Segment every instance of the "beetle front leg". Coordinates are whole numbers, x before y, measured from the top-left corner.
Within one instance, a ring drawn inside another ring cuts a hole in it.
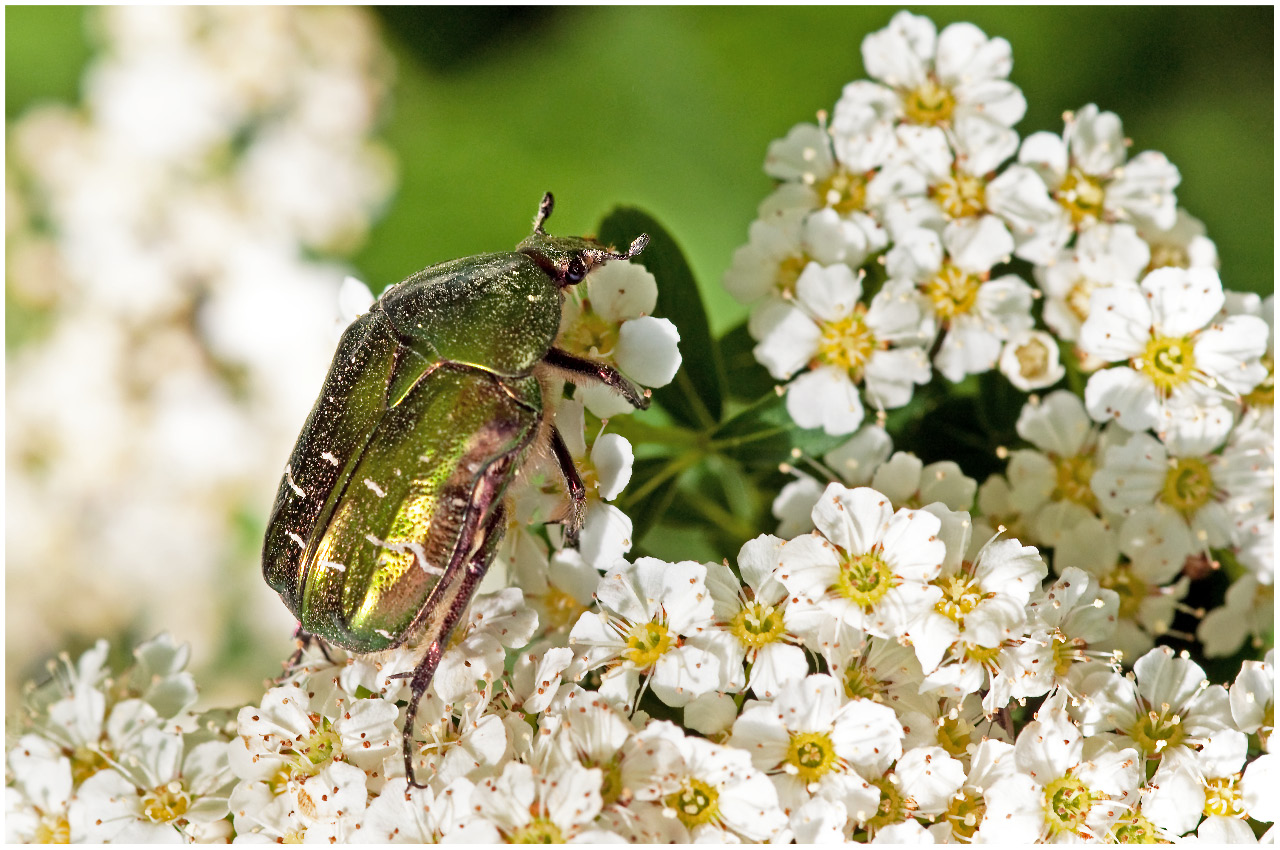
[[[278,681],[282,681],[298,668],[306,649],[313,645],[318,646],[326,661],[331,664],[335,663],[329,651],[327,643],[320,637],[305,630],[300,622],[294,631],[296,647],[294,652],[285,663],[285,670],[281,677]]]
[[[641,410],[647,409],[650,403],[648,392],[642,389],[624,376],[615,368],[606,364],[574,355],[552,346],[542,361],[555,369],[569,373],[571,380],[583,380],[602,383],[618,392],[634,407]]]
[[[587,501],[585,487],[578,473],[570,451],[562,435],[554,425],[549,425],[551,449],[566,483],[571,502],[571,510],[563,525],[566,545],[572,548],[577,548],[579,535],[585,521]]]

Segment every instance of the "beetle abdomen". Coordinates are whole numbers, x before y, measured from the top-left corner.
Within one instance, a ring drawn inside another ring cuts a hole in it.
[[[479,370],[446,363],[414,387],[399,405],[387,410],[374,429],[322,529],[317,527],[302,567],[300,618],[303,629],[355,651],[376,651],[399,643],[439,582],[460,540],[469,539],[461,532],[470,512],[478,512],[473,521],[479,523],[502,495],[510,475],[501,476],[501,489],[476,500],[478,482],[496,463],[514,469],[522,461],[538,429],[541,404],[536,380],[503,380]]]

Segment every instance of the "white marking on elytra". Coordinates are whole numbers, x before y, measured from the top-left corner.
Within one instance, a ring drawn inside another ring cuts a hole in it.
[[[370,478],[365,478],[363,482],[372,492],[380,498],[386,497],[386,491]]]
[[[298,485],[293,477],[290,465],[286,465],[285,472],[285,478],[290,487],[297,496],[301,498],[306,498],[306,491]]]
[[[327,451],[321,454],[321,458],[336,467],[340,464],[339,459],[331,452]]]
[[[374,631],[381,636],[389,640],[394,640],[396,636],[392,633],[388,631],[381,629],[375,629]]]
[[[301,548],[305,548],[305,542],[301,536],[292,531],[288,531],[287,536]]]
[[[397,552],[411,552],[414,556],[421,569],[429,574],[441,576],[446,572],[443,568],[433,566],[427,563],[425,547],[420,543],[415,541],[395,542],[383,540],[370,533],[365,535],[365,539],[374,545]]]
[[[344,564],[332,561],[319,561],[319,566],[331,569],[340,572],[345,572],[346,568]]]

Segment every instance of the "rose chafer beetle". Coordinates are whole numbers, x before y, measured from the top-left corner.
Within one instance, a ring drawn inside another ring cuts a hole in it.
[[[556,348],[565,288],[580,283],[593,268],[637,255],[649,240],[642,234],[623,253],[611,252],[589,238],[550,237],[543,228],[554,207],[551,193],[544,195],[531,234],[514,252],[479,255],[430,266],[389,289],[345,330],[318,398],[302,429],[282,478],[263,543],[264,578],[299,620],[299,633],[360,653],[377,652],[415,640],[424,652],[411,677],[411,697],[403,731],[407,780],[416,786],[410,749],[416,712],[449,638],[491,562],[506,527],[504,495],[518,471],[538,446],[545,446],[562,470],[572,504],[564,525],[566,542],[574,546],[585,515],[585,489],[544,399],[556,378],[607,384],[639,409],[648,406],[648,396],[613,368]]]

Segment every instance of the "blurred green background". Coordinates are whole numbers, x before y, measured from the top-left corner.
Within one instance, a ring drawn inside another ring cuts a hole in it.
[[[614,204],[632,204],[652,212],[682,243],[710,305],[713,331],[724,332],[746,314],[719,290],[719,279],[771,184],[760,169],[768,142],[835,103],[845,82],[864,77],[859,46],[864,35],[887,24],[895,8],[604,8],[399,7],[378,11],[397,62],[397,80],[384,134],[399,158],[400,189],[355,264],[375,290],[433,262],[512,246],[524,236],[543,190],[557,193],[556,233],[590,232]],[[1181,169],[1180,204],[1205,222],[1220,251],[1224,284],[1231,290],[1273,291],[1273,10],[1267,7],[1015,8],[958,7],[922,9],[940,25],[964,19],[1012,42],[1015,81],[1030,104],[1018,131],[1061,130],[1061,112],[1093,102],[1120,115],[1137,151],[1157,148]],[[6,10],[6,117],[11,119],[42,97],[73,101],[90,48],[81,8],[11,7]]]

